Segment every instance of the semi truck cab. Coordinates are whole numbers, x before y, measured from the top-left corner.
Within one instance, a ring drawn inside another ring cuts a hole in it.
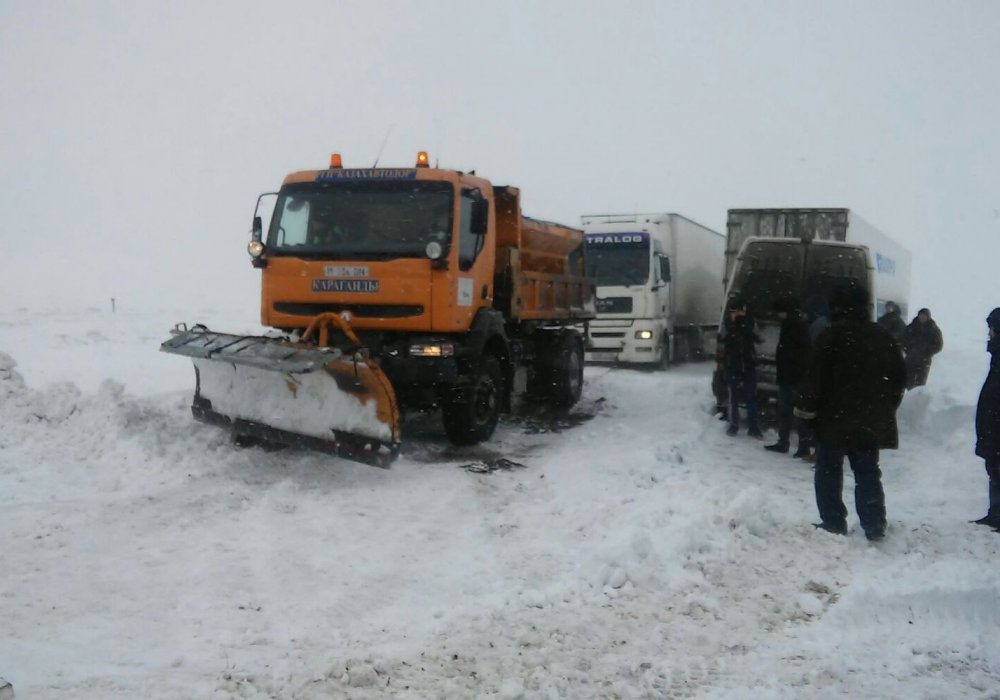
[[[582,216],[588,273],[597,283],[596,320],[591,322],[589,361],[646,364],[665,368],[672,362],[704,355],[716,336],[719,310],[722,302],[722,263],[725,239],[722,235],[676,213],[617,214]]]
[[[636,230],[631,232],[587,232],[586,239],[588,274],[595,279],[598,290],[596,302],[597,318],[591,322],[591,348],[587,355],[587,360],[632,363],[664,363],[669,359],[667,314],[670,290],[670,260],[659,241],[653,239],[648,231]]]

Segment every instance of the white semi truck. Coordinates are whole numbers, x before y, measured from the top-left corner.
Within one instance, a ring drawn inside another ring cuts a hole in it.
[[[722,279],[725,236],[676,213],[586,215],[581,220],[585,235],[587,270],[597,284],[596,319],[590,322],[588,361],[651,364],[666,368],[670,363],[713,354],[724,290]]]
[[[774,358],[781,324],[773,305],[778,298],[793,297],[805,306],[819,299],[828,301],[832,290],[846,279],[856,280],[867,289],[872,300],[870,315],[873,320],[883,313],[886,301],[895,301],[906,319],[910,292],[911,252],[847,208],[795,208],[791,209],[732,209],[728,211],[725,257],[726,299],[738,296],[745,299],[754,318],[759,338],[757,372],[758,388],[766,393],[776,390]]]

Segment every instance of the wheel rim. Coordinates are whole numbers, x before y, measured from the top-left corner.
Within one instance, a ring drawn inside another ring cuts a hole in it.
[[[574,349],[570,354],[569,361],[569,388],[572,395],[575,396],[582,390],[582,364],[580,361],[579,353]]]

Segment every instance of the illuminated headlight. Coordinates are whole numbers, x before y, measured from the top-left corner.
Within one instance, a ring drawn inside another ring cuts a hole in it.
[[[442,256],[443,252],[443,247],[438,241],[430,241],[425,248],[425,253],[429,259],[436,260]]]
[[[257,240],[252,240],[247,247],[248,252],[253,258],[257,258],[261,256],[264,251],[264,246],[262,242]]]
[[[640,330],[635,332],[635,338],[639,340],[651,340],[653,337],[653,331],[649,330]]]
[[[409,353],[411,357],[449,357],[454,355],[454,345],[451,343],[441,343],[437,344],[419,344],[411,345],[409,349]]]

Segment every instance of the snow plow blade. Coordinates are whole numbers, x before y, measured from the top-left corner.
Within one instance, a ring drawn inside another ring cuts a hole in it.
[[[232,430],[234,436],[318,450],[376,466],[387,467],[399,454],[400,419],[395,394],[386,376],[364,349],[349,351],[274,338],[216,333],[200,325],[188,329],[180,325],[161,346],[161,351],[191,357],[196,370],[196,387],[191,413],[198,420]]]

